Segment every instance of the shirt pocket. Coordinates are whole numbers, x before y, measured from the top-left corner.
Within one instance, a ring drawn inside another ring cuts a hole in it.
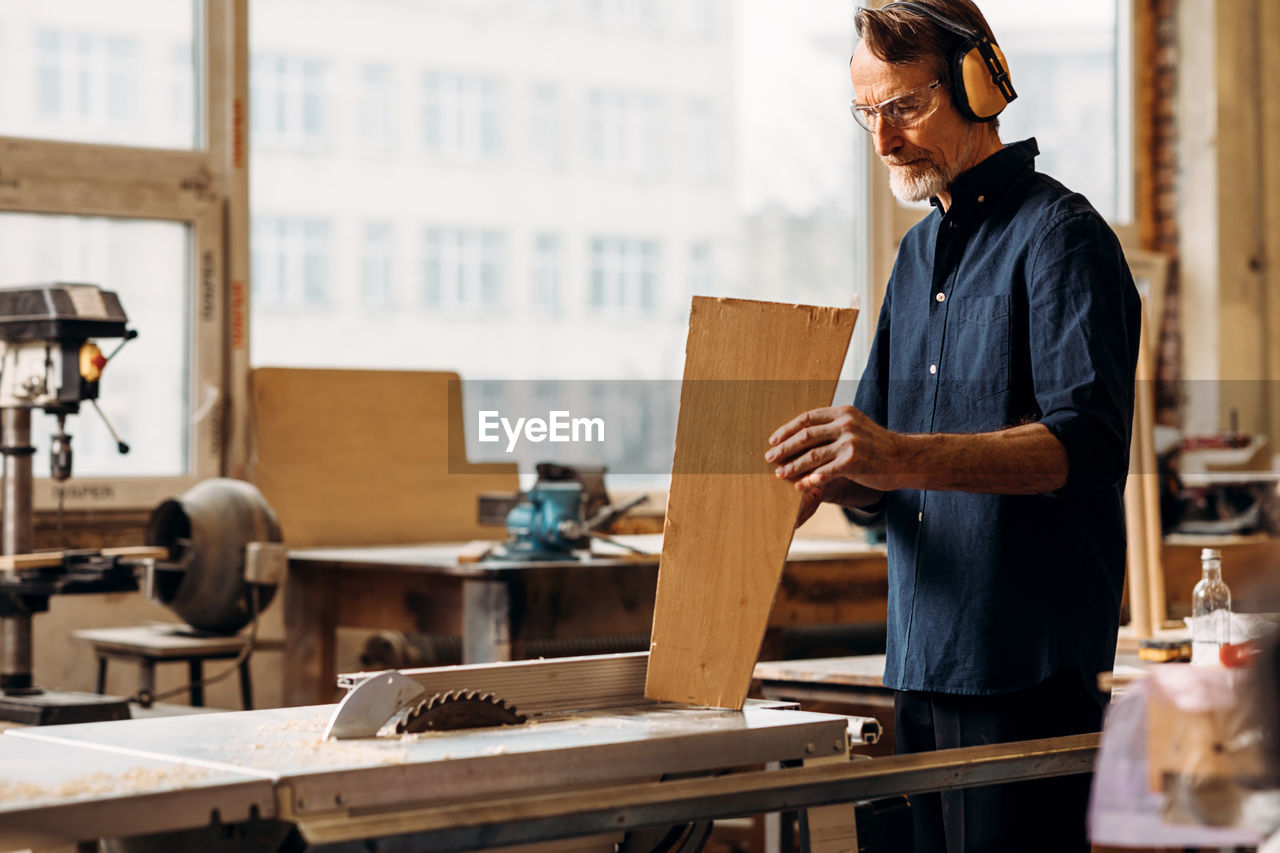
[[[955,321],[949,331],[951,364],[950,371],[958,391],[969,398],[978,400],[1006,392],[1009,386],[1010,323],[1010,297],[1005,295],[956,297],[952,306]]]

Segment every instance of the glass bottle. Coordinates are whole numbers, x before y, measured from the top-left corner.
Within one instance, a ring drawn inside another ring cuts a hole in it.
[[[1221,568],[1221,553],[1219,549],[1205,548],[1201,552],[1202,568],[1202,577],[1193,590],[1192,617],[1193,663],[1211,665],[1219,664],[1219,651],[1221,646],[1230,642],[1230,623],[1231,595],[1229,589],[1222,579]]]

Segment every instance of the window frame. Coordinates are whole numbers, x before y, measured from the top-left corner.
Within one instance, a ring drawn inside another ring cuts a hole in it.
[[[74,473],[65,486],[63,506],[69,510],[115,510],[149,508],[206,478],[221,475],[244,477],[248,455],[248,240],[247,105],[248,99],[247,0],[195,0],[193,28],[196,67],[204,70],[202,87],[195,92],[197,144],[190,149],[150,148],[0,135],[0,150],[5,192],[0,195],[0,212],[102,217],[121,220],[162,220],[187,225],[191,239],[187,275],[189,386],[188,473],[175,477],[80,477]],[[35,466],[34,508],[45,512],[57,508],[59,486]],[[109,372],[103,393],[111,393]],[[83,406],[80,418],[94,418]]]

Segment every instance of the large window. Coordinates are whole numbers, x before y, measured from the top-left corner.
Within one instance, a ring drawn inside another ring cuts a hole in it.
[[[94,284],[116,293],[138,338],[121,348],[102,374],[99,393],[100,409],[130,450],[126,456],[88,402],[66,422],[74,453],[72,480],[60,491],[48,479],[47,443],[55,426],[51,417],[33,412],[37,509],[53,508],[61,491],[67,508],[150,507],[201,478],[223,473],[224,450],[236,441],[224,417],[232,382],[225,365],[237,360],[227,349],[229,235],[246,217],[228,198],[233,170],[233,46],[221,40],[210,50],[206,33],[234,31],[233,3],[192,0],[143,0],[129,4],[76,0],[39,4],[0,0],[0,286],[63,282]],[[105,353],[114,352],[119,340],[99,341]]]
[[[538,381],[542,400],[573,379],[599,382],[582,399],[636,406],[629,382],[679,379],[690,293],[838,305],[870,292],[871,226],[867,140],[847,115],[854,0],[423,0],[419,2],[330,1],[319,16],[310,0],[251,0],[247,27],[232,18],[245,5],[221,0],[63,0],[45,4],[0,0],[0,211],[11,216],[0,284],[78,276],[118,291],[141,333],[103,380],[103,404],[135,451],[119,458],[87,415],[76,421],[76,472],[88,485],[70,502],[148,505],[198,476],[241,472],[247,453],[244,399],[249,352],[256,364],[451,369],[470,380]],[[983,0],[1007,53],[1022,98],[1004,115],[1004,137],[1038,136],[1042,168],[1084,192],[1114,222],[1132,217],[1130,0],[1086,0],[1066,5]],[[674,412],[658,404],[636,414],[628,429],[668,451]],[[873,316],[860,320],[846,374],[856,375]],[[247,203],[256,221],[250,264]],[[129,377],[130,358],[149,366]]]
[[[854,0],[607,0],[387,3],[333,0],[318,17],[303,0],[251,4],[252,56],[303,55],[325,65],[330,93],[356,93],[362,109],[329,113],[333,146],[319,162],[254,138],[252,203],[255,213],[255,290],[252,350],[255,363],[456,370],[470,411],[521,396],[533,407],[602,406],[617,414],[626,451],[607,459],[610,483],[668,469],[691,294],[847,305],[866,285],[865,141],[847,114]],[[285,311],[274,307],[281,209],[327,222],[327,306]],[[378,135],[386,114],[409,142],[370,160],[362,140]],[[468,420],[471,459],[509,459],[502,448],[478,444]],[[376,297],[386,283],[401,290],[380,309]],[[401,237],[394,242],[372,236],[370,221]],[[854,345],[849,372],[855,372],[866,346]]]
[[[15,136],[162,148],[195,148],[197,127],[190,93],[194,86],[193,69],[198,61],[193,34],[197,5],[194,0],[148,0],[134,4],[93,3],[88,0],[71,0],[50,4],[23,3],[19,0],[0,0],[0,133]]]

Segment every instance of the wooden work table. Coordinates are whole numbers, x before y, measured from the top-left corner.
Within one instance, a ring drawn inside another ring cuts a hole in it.
[[[602,542],[590,559],[545,562],[459,562],[463,544],[438,544],[291,549],[283,595],[284,641],[289,664],[284,669],[283,700],[287,706],[335,701],[337,629],[342,626],[461,636],[465,663],[522,658],[522,642],[531,639],[566,639],[648,633],[651,626],[661,540],[658,535],[619,537],[652,556],[635,556]],[[793,542],[769,620],[770,627],[885,621],[886,616],[887,568],[885,549],[854,540],[798,539]]]

